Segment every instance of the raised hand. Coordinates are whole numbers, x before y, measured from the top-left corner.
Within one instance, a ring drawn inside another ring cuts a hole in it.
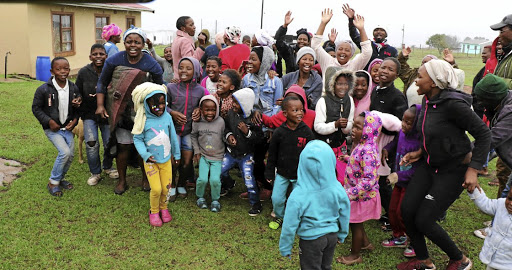
[[[324,11],[322,11],[321,23],[326,24],[330,21],[333,15],[332,9],[326,8],[328,9],[324,9]]]
[[[285,19],[283,27],[287,28],[290,23],[295,19],[291,17],[292,13],[291,11],[288,11],[285,16]]]
[[[451,53],[450,49],[446,48],[443,51],[443,59],[447,62],[453,65],[455,62],[452,52]]]
[[[356,15],[354,18],[354,25],[360,32],[362,28],[363,30],[364,28],[364,17],[360,15]]]
[[[150,39],[148,38],[146,39],[146,43],[148,47],[148,49],[150,49],[151,50],[153,46],[153,45]]]
[[[350,19],[354,19],[355,14],[355,10],[351,8],[350,8],[348,4],[343,4],[342,9],[343,9],[343,13]]]
[[[405,45],[403,45],[402,48],[402,55],[405,57],[407,57],[411,52],[412,51],[410,47],[405,47]]]
[[[332,28],[331,31],[330,35],[329,33],[328,36],[329,40],[331,43],[335,43],[336,39],[338,34],[335,28]]]

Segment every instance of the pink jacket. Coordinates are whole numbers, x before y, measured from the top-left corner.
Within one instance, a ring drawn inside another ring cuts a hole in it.
[[[195,47],[193,38],[187,33],[177,29],[176,36],[173,43],[172,48],[173,66],[174,74],[178,74],[178,66],[181,59],[188,56],[196,58],[199,62],[204,53],[204,50]]]

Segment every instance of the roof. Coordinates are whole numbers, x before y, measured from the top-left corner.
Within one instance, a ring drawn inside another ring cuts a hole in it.
[[[149,12],[154,13],[154,10],[147,7],[146,6],[134,3],[58,3],[61,5],[76,6],[80,7],[95,8],[104,9],[115,10],[132,11]]]
[[[481,44],[489,42],[489,40],[485,39],[470,39],[462,41],[462,43],[476,45],[481,45]]]

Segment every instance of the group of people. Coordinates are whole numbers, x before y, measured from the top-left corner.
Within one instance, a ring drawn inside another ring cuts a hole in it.
[[[88,163],[91,175],[87,183],[93,186],[101,180],[101,171],[118,180],[114,193],[121,195],[127,190],[126,171],[128,165],[139,167],[142,173],[143,187],[150,195],[149,224],[158,227],[172,220],[167,203],[187,195],[187,186],[195,187],[196,207],[221,212],[221,196],[228,194],[235,184],[230,172],[236,165],[247,190],[239,196],[250,203],[249,216],[261,214],[261,200],[271,198],[274,218],[269,224],[270,229],[282,229],[278,248],[283,256],[290,256],[296,233],[300,238],[300,264],[303,269],[331,269],[336,243],[343,242],[351,229],[352,243],[350,255],[337,257],[338,262],[349,265],[363,262],[361,251],[375,249],[362,225],[369,220],[382,220],[384,229],[392,230],[392,237],[382,242],[383,247],[404,247],[404,256],[413,258],[397,265],[397,270],[436,269],[428,253],[425,235],[451,258],[446,269],[471,269],[472,264],[437,222],[465,188],[481,210],[496,217],[479,256],[489,269],[512,269],[512,192],[504,180],[498,200],[489,200],[478,185],[477,176],[487,162],[490,148],[494,149],[505,168],[512,166],[512,65],[512,14],[490,28],[500,32],[497,40],[503,48],[499,55],[495,45],[491,48],[491,61],[472,90],[490,126],[472,110],[472,97],[460,91],[464,80],[464,72],[457,69],[452,55],[447,49],[442,60],[427,54],[419,68],[413,69],[406,63],[411,48],[403,48],[400,53],[386,42],[387,29],[380,25],[373,30],[373,41],[366,32],[363,17],[346,4],[342,8],[347,18],[351,40],[337,40],[337,30],[331,30],[328,41],[322,40],[325,28],[333,16],[332,9],[324,9],[317,32],[313,35],[304,28],[297,31],[297,44],[286,44],[284,37],[293,18],[288,11],[274,38],[261,29],[253,37],[242,37],[240,28],[232,26],[217,34],[211,44],[208,30],[202,30],[194,43],[196,29],[192,17],[184,16],[176,20],[177,35],[172,45],[165,48],[163,58],[157,55],[150,41],[142,30],[133,26],[124,32],[114,24],[103,27],[104,44],[94,44],[90,51],[90,63],[80,70],[75,84],[67,78],[71,68],[64,57],[55,57],[51,63],[52,78],[36,90],[32,110],[48,138],[59,151],[46,188],[52,196],[60,196],[74,185],[64,179],[73,159],[74,145],[72,131],[80,117],[83,121]],[[404,91],[397,89],[393,83],[398,77],[405,83]],[[104,156],[101,162],[98,128],[103,142]],[[116,51],[122,35],[125,51]],[[210,203],[205,192],[210,183]],[[193,163],[199,166],[196,180]],[[473,135],[474,141],[470,141],[466,133]],[[112,167],[115,157],[117,170]]]

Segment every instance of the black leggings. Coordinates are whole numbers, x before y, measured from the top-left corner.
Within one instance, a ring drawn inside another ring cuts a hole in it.
[[[451,260],[461,260],[463,257],[462,253],[446,232],[436,221],[440,216],[444,212],[448,209],[459,196],[463,190],[462,184],[464,181],[464,176],[467,169],[467,165],[460,165],[446,169],[435,170],[425,162],[418,167],[408,186],[401,206],[402,216],[406,229],[407,234],[410,238],[418,259],[424,260],[429,258],[428,251],[425,240],[425,236],[442,249],[448,255]]]

